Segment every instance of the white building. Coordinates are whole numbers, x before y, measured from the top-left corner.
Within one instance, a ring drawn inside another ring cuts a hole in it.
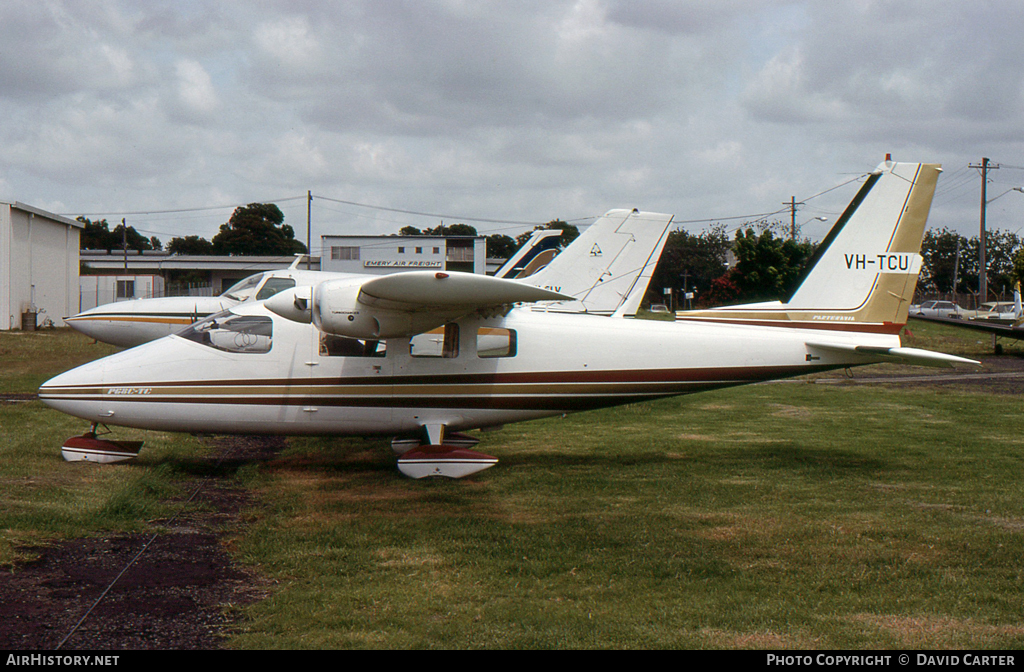
[[[165,280],[161,275],[131,274],[100,274],[96,275],[81,275],[79,279],[80,297],[78,311],[84,311],[102,305],[115,302],[144,298],[160,297],[165,295]]]
[[[322,239],[322,270],[334,272],[381,274],[415,270],[451,270],[486,274],[486,236],[386,236],[324,235]]]
[[[50,319],[56,326],[64,326],[63,317],[78,313],[79,241],[83,223],[18,202],[0,202],[0,331],[15,328],[34,328]]]
[[[186,273],[199,279],[199,283],[206,288],[187,293],[191,295],[218,295],[240,280],[259,272],[288,268],[295,260],[295,256],[229,256],[207,255],[172,255],[164,251],[130,251],[126,254],[122,251],[82,250],[80,254],[81,263],[89,274],[110,276],[107,280],[89,280],[87,275],[83,275],[81,284],[82,310],[88,308],[95,292],[106,290],[108,294],[101,304],[115,301],[164,295],[164,290],[175,284],[175,275]],[[300,263],[299,269],[320,270],[320,259],[314,256]],[[163,277],[163,281],[151,279],[155,276]]]

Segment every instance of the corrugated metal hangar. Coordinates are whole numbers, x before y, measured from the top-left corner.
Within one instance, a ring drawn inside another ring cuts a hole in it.
[[[0,330],[23,328],[32,329],[51,320],[56,326],[64,326],[63,317],[78,313],[79,293],[79,237],[84,225],[77,221],[18,202],[0,202]]]

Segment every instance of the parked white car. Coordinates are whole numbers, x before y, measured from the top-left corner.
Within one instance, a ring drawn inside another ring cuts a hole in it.
[[[912,305],[909,309],[909,315],[919,317],[937,317],[944,318],[963,319],[964,315],[964,311],[960,306],[953,302],[940,300],[930,300],[918,305]]]

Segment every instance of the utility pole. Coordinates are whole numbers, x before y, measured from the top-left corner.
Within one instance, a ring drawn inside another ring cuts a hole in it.
[[[797,236],[796,225],[796,218],[797,206],[805,204],[802,202],[796,202],[795,197],[791,197],[791,201],[787,203],[784,202],[783,205],[789,205],[791,212],[791,240],[795,241]]]
[[[307,269],[310,270],[311,266],[311,203],[312,199],[311,194],[311,190],[307,190],[307,195]]]
[[[124,269],[125,276],[128,274],[127,247],[126,224],[125,218],[122,218],[123,249]]]
[[[990,164],[989,159],[984,156],[980,165],[969,164],[970,168],[980,169],[982,178],[981,188],[980,211],[979,263],[979,303],[984,303],[987,299],[988,284],[987,279],[987,272],[986,249],[987,245],[986,226],[987,191],[988,171],[1000,168],[998,164]]]
[[[957,300],[957,293],[958,275],[961,250],[961,240],[959,236],[957,238],[957,245],[953,281],[952,290],[955,303]]]

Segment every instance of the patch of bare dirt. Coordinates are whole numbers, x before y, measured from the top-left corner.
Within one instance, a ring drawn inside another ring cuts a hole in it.
[[[271,437],[226,437],[213,439],[219,453],[210,460],[217,465],[213,476],[195,481],[198,493],[175,519],[153,523],[159,533],[70,540],[34,549],[38,557],[0,575],[0,650],[70,650],[215,649],[221,647],[242,606],[262,598],[261,579],[236,566],[223,546],[224,539],[238,524],[240,511],[248,504],[246,493],[227,478],[235,464],[268,459],[284,446],[282,439]]]

